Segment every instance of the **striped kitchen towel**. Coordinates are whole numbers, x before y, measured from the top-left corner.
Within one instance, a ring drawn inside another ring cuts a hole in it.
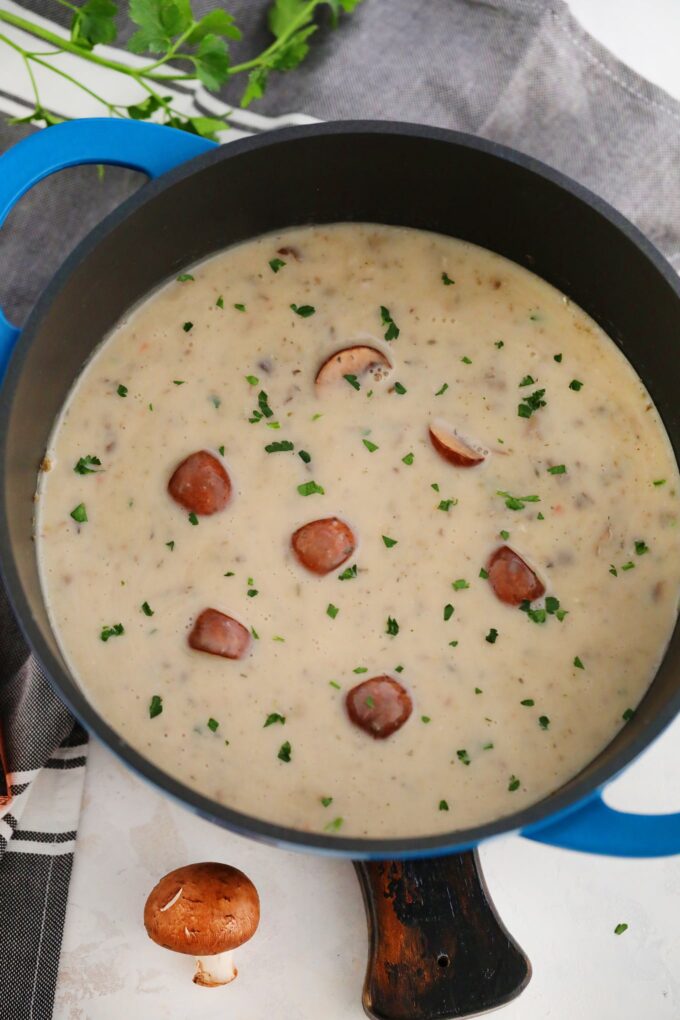
[[[4,592],[0,591],[0,716],[5,732],[10,802],[0,809],[0,1019],[9,1020],[50,1017],[56,980],[62,929],[83,786],[88,737],[54,695],[34,657],[30,656],[10,610]]]

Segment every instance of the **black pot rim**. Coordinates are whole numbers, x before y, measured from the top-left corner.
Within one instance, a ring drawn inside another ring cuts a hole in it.
[[[215,822],[239,834],[291,849],[310,850],[357,859],[431,856],[470,848],[489,838],[531,827],[535,831],[578,809],[610,781],[666,728],[680,710],[680,690],[643,726],[630,745],[591,769],[588,778],[577,778],[535,804],[484,825],[428,837],[376,839],[324,835],[273,824],[221,805],[174,779],[135,750],[102,717],[73,680],[73,689],[66,691],[71,679],[42,637],[22,587],[12,551],[5,503],[0,499],[0,571],[13,608],[26,639],[43,666],[54,691],[91,734],[95,735],[138,775],[207,820]],[[287,128],[232,142],[203,154],[149,182],[105,218],[68,256],[40,297],[25,326],[0,387],[0,492],[4,492],[7,463],[6,441],[12,396],[24,366],[25,354],[40,327],[41,320],[68,277],[109,232],[151,198],[207,166],[259,149],[275,150],[276,146],[312,136],[362,135],[373,134],[445,143],[456,149],[473,149],[517,166],[551,182],[606,219],[638,249],[664,279],[680,301],[680,279],[660,252],[630,221],[601,198],[567,176],[536,159],[501,144],[464,133],[404,122],[367,120],[327,122]]]

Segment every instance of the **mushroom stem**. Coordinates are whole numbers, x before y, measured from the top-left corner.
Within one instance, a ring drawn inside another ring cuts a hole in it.
[[[194,983],[207,987],[215,987],[227,984],[235,979],[238,972],[233,963],[233,952],[229,950],[219,954],[197,957],[196,962],[196,969],[193,979]]]

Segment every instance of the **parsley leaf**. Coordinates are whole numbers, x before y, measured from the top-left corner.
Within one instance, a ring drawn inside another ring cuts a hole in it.
[[[457,591],[460,590],[464,590],[470,588],[470,583],[463,579],[456,579],[452,584],[453,589]]]
[[[276,712],[269,713],[264,724],[263,728],[266,728],[274,724],[279,723],[282,725],[286,723],[286,717]]]
[[[525,397],[523,401],[518,406],[518,416],[525,418],[529,418],[542,407],[546,406],[546,402],[543,398],[545,394],[545,389],[539,389],[529,396]]]
[[[141,611],[148,617],[153,617],[154,613],[149,604],[146,600],[141,606]]]
[[[342,377],[356,390],[360,390],[361,385],[356,375],[352,374],[347,374]]]
[[[438,391],[436,391],[434,395],[436,396],[443,395],[449,387],[448,383],[444,382]]]
[[[380,306],[381,323],[387,327],[383,338],[387,341],[391,341],[398,338],[400,334],[400,330],[394,321],[389,310],[384,306]]]
[[[386,627],[386,633],[391,636],[396,636],[399,632],[399,625],[396,619],[388,616]]]
[[[78,523],[84,523],[88,521],[87,511],[84,503],[81,503],[71,511],[70,516]]]
[[[266,445],[264,449],[267,453],[284,452],[289,452],[294,450],[294,444],[290,441],[285,440],[281,441],[275,442]]]
[[[286,265],[285,261],[279,258],[274,258],[269,261],[269,265],[271,269],[275,274],[279,272],[281,268],[282,268]]]
[[[79,459],[74,467],[74,472],[83,475],[91,473],[97,473],[96,468],[101,466],[101,460],[97,457],[93,455],[87,455]]]
[[[491,628],[485,638],[488,643],[494,644],[498,637],[498,632],[495,628]]]
[[[414,463],[414,456],[415,456],[413,452],[410,452],[402,458],[402,461],[405,465],[410,466]]]
[[[289,763],[291,760],[291,755],[292,751],[290,742],[286,740],[281,746],[279,750],[277,755],[278,759],[284,762]]]
[[[536,495],[530,495],[519,497],[513,496],[509,493],[498,489],[496,495],[503,497],[505,500],[505,504],[508,509],[516,511],[524,509],[527,502],[535,503],[540,501],[540,497]]]
[[[364,438],[362,441],[367,450],[372,453],[378,450],[379,446],[369,440]]]
[[[396,540],[387,536],[383,535],[382,539],[386,547],[390,548],[397,544],[398,544],[398,540]]]
[[[120,623],[109,626],[103,626],[100,635],[101,641],[106,642],[112,637],[124,635],[124,626]]]
[[[581,389],[584,384],[580,380],[575,379],[570,382],[569,387],[572,390],[577,392]]]
[[[441,275],[441,279],[443,284],[446,286],[454,285],[455,281],[449,277],[445,271]]]
[[[162,697],[158,695],[152,695],[149,706],[149,717],[152,719],[156,717],[162,713],[163,709]]]
[[[395,382],[394,387],[395,392],[400,395],[406,394],[407,390],[400,382]]]
[[[326,613],[331,619],[335,619],[341,610],[330,602],[327,607]]]
[[[303,483],[297,486],[298,493],[303,496],[308,496],[314,494],[325,494],[325,489],[314,481]]]
[[[117,394],[121,397],[127,397],[128,393],[128,389],[124,384],[119,384],[117,388]]]
[[[517,790],[520,786],[520,781],[515,775],[511,775],[508,785],[508,791],[513,792]]]
[[[299,306],[293,303],[289,307],[299,316],[305,318],[312,316],[316,310],[314,306],[308,305],[303,305]]]
[[[358,569],[356,564],[353,565],[345,569],[338,577],[339,580],[344,581],[350,579],[356,578],[357,576]]]
[[[565,465],[561,464],[547,468],[547,472],[553,475],[567,474],[567,469]]]

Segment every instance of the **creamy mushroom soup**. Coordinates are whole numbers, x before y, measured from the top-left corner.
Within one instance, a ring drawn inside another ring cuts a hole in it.
[[[675,622],[679,589],[678,472],[667,436],[645,388],[621,353],[584,312],[536,276],[497,255],[460,241],[424,232],[370,225],[299,228],[244,243],[191,268],[149,297],[101,345],[79,378],[52,435],[38,489],[37,539],[42,581],[55,633],[70,667],[98,711],[142,754],[193,789],[242,812],[299,829],[371,837],[419,836],[490,821],[533,803],[561,785],[589,762],[630,718],[654,675]]]

